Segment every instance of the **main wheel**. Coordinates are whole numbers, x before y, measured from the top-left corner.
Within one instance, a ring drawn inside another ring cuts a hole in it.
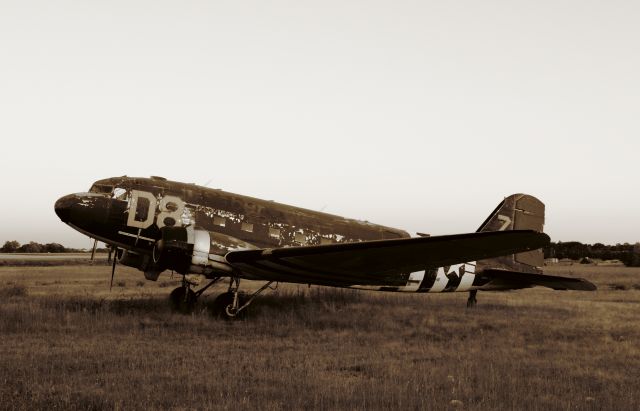
[[[194,291],[187,287],[178,287],[172,291],[170,295],[170,301],[172,309],[183,314],[189,314],[193,312],[197,299],[196,295]]]
[[[233,309],[233,304],[234,294],[231,292],[225,292],[227,293],[220,294],[214,301],[212,305],[212,314],[217,317],[229,320],[241,319],[245,317],[246,313],[246,309],[239,312],[235,313]],[[240,300],[239,302],[239,306],[243,306],[243,298],[239,295]]]

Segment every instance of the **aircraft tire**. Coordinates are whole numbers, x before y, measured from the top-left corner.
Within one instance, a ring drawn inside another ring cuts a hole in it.
[[[191,314],[194,310],[197,299],[195,292],[189,288],[182,287],[178,287],[172,291],[170,295],[170,300],[171,308],[175,311],[184,314]],[[185,289],[187,293],[185,297],[185,295]]]
[[[246,313],[246,309],[241,311],[235,315],[229,315],[228,308],[232,307],[233,301],[233,293],[229,292],[225,292],[227,293],[220,294],[214,301],[211,307],[212,313],[215,317],[221,318],[227,320],[236,320],[245,318]],[[240,300],[240,305],[244,304],[242,297]]]

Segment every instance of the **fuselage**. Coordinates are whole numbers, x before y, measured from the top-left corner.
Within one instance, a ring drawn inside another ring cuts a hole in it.
[[[183,285],[172,291],[171,300],[174,307],[192,309],[195,301],[202,292],[223,277],[230,278],[229,291],[216,299],[227,316],[234,317],[252,301],[253,297],[241,305],[238,290],[241,278],[267,282],[254,296],[275,281],[385,291],[422,292],[439,292],[470,291],[468,305],[474,305],[477,290],[506,290],[541,285],[557,289],[593,290],[596,286],[583,280],[540,275],[543,256],[540,248],[549,242],[549,237],[542,233],[544,221],[544,204],[534,197],[524,194],[514,194],[504,199],[476,232],[427,238],[413,238],[405,231],[389,227],[200,186],[171,181],[158,177],[144,178],[123,176],[96,181],[87,192],[66,195],[55,202],[55,212],[63,222],[90,237],[104,242],[116,251],[112,271],[112,279],[117,261],[142,271],[148,280],[157,280],[160,273],[169,270],[183,275]],[[187,274],[201,274],[211,279],[210,284],[195,293],[186,278]]]
[[[190,184],[170,181],[160,177],[143,178],[122,176],[96,181],[87,192],[64,196],[56,202],[55,209],[61,220],[77,230],[124,252],[121,256],[121,263],[140,269],[148,279],[156,280],[161,271],[167,269],[156,256],[157,248],[172,230],[185,230],[184,240],[192,245],[188,251],[194,258],[176,270],[184,274],[191,272],[208,276],[229,275],[230,268],[223,257],[230,251],[316,245],[404,238],[411,237],[406,231],[320,212]],[[401,275],[386,285],[372,287],[377,290],[430,292],[453,291],[465,291],[484,284],[475,274],[476,262],[456,265]],[[354,284],[355,288],[373,288]]]
[[[216,254],[225,255],[228,251],[249,248],[275,248],[291,246],[312,245],[410,237],[408,232],[363,221],[349,219],[329,214],[190,184],[170,181],[157,177],[148,178],[117,177],[96,181],[87,193],[80,193],[62,197],[56,204],[56,211],[63,221],[78,230],[92,237],[127,250],[143,253],[151,253],[154,244],[160,237],[160,228],[168,226],[177,227],[190,226],[203,229],[227,239],[220,241]]]
[[[116,251],[117,262],[142,270],[148,280],[157,280],[160,273],[169,270],[183,275],[200,274],[212,279],[210,285],[224,277],[230,278],[233,301],[225,304],[238,312],[244,308],[238,305],[237,290],[241,278],[268,282],[285,282],[386,291],[423,292],[470,291],[469,304],[475,304],[476,290],[509,290],[541,285],[557,289],[596,289],[593,284],[568,278],[543,276],[540,267],[544,258],[540,247],[549,242],[549,237],[542,233],[544,222],[544,204],[534,197],[526,194],[514,194],[505,198],[475,233],[411,239],[407,231],[209,188],[167,180],[160,177],[143,178],[122,176],[96,181],[87,192],[67,195],[56,201],[55,212],[63,222],[90,237],[104,242]],[[171,292],[175,304],[186,303],[190,294],[188,281],[183,281],[183,286]]]

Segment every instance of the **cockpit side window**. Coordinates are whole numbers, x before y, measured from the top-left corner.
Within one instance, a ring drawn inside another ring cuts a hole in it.
[[[107,194],[111,194],[114,188],[113,186],[105,184],[93,184],[89,191],[89,192],[94,193]]]
[[[113,190],[113,197],[119,200],[126,200],[127,198],[127,190],[123,188],[117,187]]]

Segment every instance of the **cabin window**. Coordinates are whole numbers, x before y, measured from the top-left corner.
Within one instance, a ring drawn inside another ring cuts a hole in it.
[[[280,229],[276,228],[269,228],[269,236],[273,238],[280,238]]]
[[[253,224],[249,223],[247,223],[243,222],[241,226],[241,230],[244,231],[249,232],[253,232]]]
[[[320,240],[320,244],[322,245],[331,244],[333,243],[332,239],[328,238],[321,238]]]
[[[214,216],[213,219],[213,224],[218,226],[225,227],[226,223],[226,219],[222,217],[216,216]]]
[[[306,236],[302,233],[296,232],[294,238],[295,242],[299,243],[300,244],[306,244]]]

